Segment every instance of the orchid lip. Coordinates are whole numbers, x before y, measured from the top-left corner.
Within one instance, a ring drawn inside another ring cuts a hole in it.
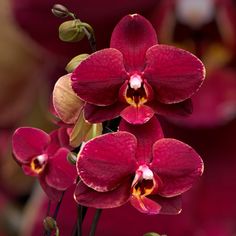
[[[133,75],[129,75],[130,77],[129,81],[128,81],[126,89],[124,95],[126,102],[131,105],[137,107],[139,107],[148,101],[148,92],[143,79],[142,76],[136,73],[131,74]]]
[[[157,188],[157,184],[154,178],[154,175],[151,169],[145,164],[140,166],[139,167],[136,171],[136,172],[132,185],[132,195],[135,197],[139,198],[144,197],[151,194],[153,191],[153,190]]]
[[[33,172],[37,173],[35,174],[40,174],[44,169],[47,163],[48,156],[45,154],[41,154],[43,155],[39,155],[33,158],[30,164],[30,166]]]

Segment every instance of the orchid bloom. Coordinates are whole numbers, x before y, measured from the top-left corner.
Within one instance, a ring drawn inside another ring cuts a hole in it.
[[[79,65],[71,75],[72,87],[79,97],[86,102],[84,110],[85,119],[92,123],[102,122],[111,119],[120,115],[123,119],[132,124],[142,124],[150,120],[155,113],[163,115],[184,114],[189,113],[190,107],[189,102],[189,98],[198,90],[202,83],[205,75],[205,70],[201,61],[193,55],[187,51],[170,46],[157,44],[157,39],[155,31],[151,24],[143,17],[137,14],[125,16],[117,25],[112,34],[110,48],[105,49],[95,52],[82,62]]]
[[[154,116],[150,121],[143,125],[131,125],[123,120],[120,125],[120,131],[99,136],[87,142],[78,155],[77,164],[77,171],[80,179],[75,191],[75,198],[78,203],[89,207],[102,208],[111,208],[120,206],[130,201],[132,205],[141,212],[149,214],[156,214],[160,213],[167,214],[178,214],[181,210],[180,199],[180,195],[189,189],[198,176],[202,175],[203,169],[203,162],[197,153],[189,146],[177,140],[163,137],[162,131],[159,123]]]
[[[54,87],[53,94],[53,106],[56,114],[68,127],[68,133],[70,141],[70,146],[76,147],[80,145],[84,141],[86,141],[102,133],[102,124],[91,124],[86,121],[83,114],[84,103],[77,95],[72,89],[71,84],[70,78],[71,74],[69,73],[59,78]]]
[[[35,176],[39,178],[40,183],[42,187],[50,198],[54,200],[59,200],[61,195],[61,191],[63,191],[73,184],[76,178],[76,170],[67,160],[67,156],[69,151],[66,147],[61,147],[61,142],[64,142],[59,136],[59,132],[54,131],[49,135],[40,129],[27,127],[21,127],[16,130],[13,135],[12,142],[13,154],[16,160],[21,166],[23,170],[26,175]]]

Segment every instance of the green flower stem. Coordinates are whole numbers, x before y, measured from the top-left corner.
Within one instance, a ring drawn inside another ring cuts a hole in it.
[[[65,191],[63,191],[62,194],[60,201],[58,202],[53,215],[53,219],[56,220],[58,215],[61,204],[64,196]]]
[[[78,210],[78,214],[77,221],[72,234],[74,236],[82,236],[82,224],[87,212],[87,210],[88,208],[84,206],[78,205],[77,212]]]
[[[92,52],[95,52],[96,50],[96,41],[94,31],[92,27],[88,24],[84,22],[81,22],[78,18],[77,20],[79,21],[79,25],[82,26],[83,26],[83,30],[89,42],[90,46],[92,50]]]
[[[94,216],[90,232],[89,236],[94,236],[96,231],[97,225],[98,222],[102,212],[102,209],[97,209]]]
[[[63,198],[65,192],[62,192],[61,198],[57,204],[54,212],[52,218],[56,221],[59,211]],[[44,230],[44,236],[49,236],[51,235],[51,231],[49,231],[45,229]],[[49,213],[51,205],[51,201],[49,201],[47,211],[47,215],[48,217]],[[56,227],[56,236],[59,236],[59,230],[57,226]]]

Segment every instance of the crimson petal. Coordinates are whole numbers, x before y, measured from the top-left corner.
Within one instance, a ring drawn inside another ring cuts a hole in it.
[[[50,137],[48,134],[41,130],[36,128],[26,127],[21,127],[16,130],[13,135],[12,139],[12,143],[13,153],[17,161],[21,163],[28,163],[32,158],[44,153],[46,149],[50,142]]]
[[[128,123],[124,120],[122,119],[119,125],[119,130],[122,131],[126,131],[133,134],[137,139],[137,145],[136,158],[140,164],[143,160],[145,163],[149,163],[152,157],[152,147],[155,142],[159,139],[163,138],[163,132],[159,122],[155,116],[150,120],[150,121],[142,125],[133,125]]]
[[[127,132],[116,132],[99,136],[87,142],[82,149],[79,154],[77,164],[77,170],[79,175],[85,184],[97,191],[110,191],[117,187],[126,177],[134,173],[135,173],[136,167],[135,150],[136,152],[137,141],[135,137],[131,134]]]
[[[201,88],[198,93],[193,96],[192,98],[194,110],[192,115],[184,119],[175,119],[178,123],[183,124],[186,126],[197,128],[200,127],[212,127],[224,124],[235,118],[236,116],[236,71],[232,69],[227,69],[218,69],[210,72],[206,80]]]
[[[45,178],[47,184],[52,187],[58,190],[65,190],[74,183],[75,180],[77,175],[75,166],[71,165],[67,160],[67,156],[69,152],[68,150],[64,148],[60,148],[54,155],[54,156],[50,157],[49,161],[48,162],[48,167],[47,172]]]
[[[198,90],[202,83],[204,79],[205,74],[205,70],[204,66],[200,60],[192,54],[182,49],[179,49],[171,46],[161,45],[155,45],[148,50],[146,55],[147,61],[147,67],[145,68],[144,75],[149,83],[152,87],[155,92],[157,97],[160,102],[168,104],[180,102],[185,100],[189,98]]]
[[[127,71],[133,71],[137,70],[142,71],[145,65],[145,56],[146,52],[149,48],[157,43],[156,33],[150,22],[140,15],[136,14],[128,15],[121,19],[121,20],[116,26],[112,34],[110,46],[111,48],[115,48],[122,52],[124,56],[124,63]]]
[[[141,212],[147,214],[152,215],[160,213],[161,207],[158,203],[152,200],[151,200],[146,197],[142,197],[138,198],[133,196],[131,196],[130,202],[133,207],[134,207]]]
[[[128,122],[132,124],[143,124],[150,120],[153,117],[154,113],[153,109],[148,106],[144,105],[142,105],[138,107],[130,105],[131,106],[127,106],[120,114],[123,119],[124,119]]]
[[[191,114],[193,109],[192,103],[191,99],[188,99],[184,101],[179,103],[170,104],[166,104],[155,101],[149,104],[150,108],[151,106],[155,112],[156,113],[159,115],[165,116],[168,118],[172,118],[170,119],[177,117],[177,118],[185,116],[183,117],[185,117]]]
[[[44,191],[50,199],[50,200],[55,201],[60,201],[63,192],[51,187],[47,184],[45,180],[45,176],[41,176],[39,179],[40,183],[41,186]]]
[[[181,196],[179,196],[168,198],[157,195],[149,195],[148,197],[154,201],[159,203],[161,207],[160,214],[166,214],[170,215],[174,214],[178,214],[180,213],[182,209],[181,204],[182,206]]]
[[[98,192],[88,187],[81,181],[77,184],[75,191],[74,196],[77,203],[88,207],[100,208],[101,209],[118,207],[124,204],[129,200],[130,196],[131,181],[124,181],[120,186],[115,189],[111,191],[105,192]]]
[[[150,166],[150,168],[156,172],[161,179],[163,183],[163,185],[159,193],[162,196],[171,197],[179,195],[184,192],[188,190],[192,185],[195,180],[203,173],[203,161],[193,148],[182,142],[174,139],[165,138],[157,141],[153,146],[153,160]]]
[[[72,74],[71,81],[72,79],[72,87],[79,97],[84,100],[90,103],[98,105],[111,105],[118,99],[119,89],[125,80],[126,73],[124,69],[123,60],[123,56],[118,50],[109,48],[98,51],[94,53],[85,60],[81,62],[79,66],[75,70]]]
[[[84,115],[86,120],[91,123],[99,123],[103,122],[107,120],[110,120],[119,116],[121,112],[121,111],[128,105],[123,103],[117,102],[114,103],[114,104],[107,106],[97,106],[92,104],[86,103],[84,110]]]

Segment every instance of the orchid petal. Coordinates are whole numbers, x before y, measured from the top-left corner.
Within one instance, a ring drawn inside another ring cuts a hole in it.
[[[56,83],[54,87],[53,94],[53,102],[54,108],[57,114],[62,121],[67,124],[74,124],[78,118],[84,103],[77,95],[73,90],[71,84],[71,79],[70,81],[71,74],[67,74],[67,75],[61,77]]]
[[[67,127],[62,127],[64,126],[60,127],[60,128],[53,131],[49,134],[51,139],[50,145],[48,146],[47,151],[46,151],[49,156],[53,156],[58,150],[59,148],[64,147],[71,150],[72,149],[69,145],[69,136],[67,132]]]
[[[179,196],[168,198],[157,195],[149,195],[148,197],[152,200],[156,202],[158,202],[158,205],[159,203],[161,207],[160,214],[166,214],[170,215],[174,214],[178,214],[180,213],[182,209],[181,204],[182,206],[181,197],[182,196]]]
[[[191,114],[193,109],[192,103],[191,99],[188,99],[184,101],[179,103],[169,104],[160,103],[159,101],[155,100],[155,101],[148,104],[158,115],[162,115],[170,118],[181,117],[185,116],[185,117]]]
[[[40,183],[41,186],[44,191],[50,199],[50,200],[55,201],[60,201],[63,192],[51,187],[47,184],[45,180],[45,176],[41,176],[39,179]]]
[[[199,88],[204,80],[205,72],[204,66],[200,60],[192,54],[182,49],[179,49],[171,46],[161,45],[155,45],[148,50],[146,56],[147,60],[144,75],[148,82],[152,87],[159,101],[163,103],[170,104],[180,102],[185,100],[191,97]]]
[[[224,124],[228,122],[236,117],[236,72],[232,69],[223,69],[219,70],[215,70],[209,73],[207,78],[203,85],[197,94],[192,97],[193,105],[194,109],[192,115],[184,119],[173,120],[181,124],[183,123],[185,126],[192,127],[212,127]]]
[[[101,209],[118,207],[124,204],[129,200],[130,196],[131,181],[125,181],[122,183],[115,189],[111,191],[105,192],[98,192],[88,187],[81,181],[77,184],[75,191],[74,196],[77,203],[88,207],[100,208]]]
[[[130,201],[131,205],[141,212],[146,214],[153,215],[160,213],[161,207],[158,203],[154,201],[149,199],[146,197],[139,197],[131,196]]]
[[[114,103],[114,104],[107,106],[96,106],[92,104],[86,103],[84,111],[84,115],[86,120],[92,123],[98,123],[113,119],[119,116],[121,112],[121,111],[128,105],[123,103],[117,102]]]
[[[163,138],[163,132],[161,127],[160,124],[155,116],[150,120],[150,121],[142,125],[133,125],[128,123],[124,120],[121,120],[119,127],[120,132],[121,131],[126,131],[133,134],[137,139],[137,144],[136,159],[140,162],[150,163],[152,156],[152,147],[155,142],[159,139]]]
[[[80,177],[86,185],[93,189],[97,191],[110,191],[117,187],[126,177],[134,173],[135,173],[136,168],[135,149],[136,151],[137,142],[136,138],[132,134],[125,132],[116,132],[99,136],[89,141],[85,144],[83,148],[80,152],[78,156],[77,166],[77,170]]]
[[[98,51],[94,53],[81,63],[75,70],[72,74],[72,87],[79,97],[87,102],[98,105],[111,105],[118,99],[119,89],[125,80],[126,74],[123,63],[123,56],[118,50],[109,48]]]
[[[149,48],[157,43],[156,33],[150,22],[140,15],[136,14],[128,15],[123,18],[116,26],[112,34],[110,46],[111,48],[115,48],[122,52],[124,59],[124,64],[127,71],[131,71],[137,70],[142,71],[144,67],[145,63],[145,56],[146,52]]]
[[[23,165],[21,166],[23,171],[25,175],[33,176],[36,177],[40,175],[32,169],[29,165]]]
[[[21,127],[16,130],[13,135],[12,139],[12,143],[13,153],[17,161],[21,163],[27,163],[33,158],[36,156],[44,153],[50,141],[50,137],[48,134],[41,130],[36,128],[26,127]]]
[[[171,197],[179,195],[184,192],[188,190],[192,185],[195,180],[203,173],[203,161],[194,149],[182,142],[174,139],[165,138],[157,141],[153,146],[153,160],[150,166],[151,169],[155,171],[161,179],[163,183],[163,185],[159,193],[162,196],[167,197]]]
[[[73,184],[75,180],[77,175],[75,166],[71,165],[67,160],[67,156],[69,152],[66,148],[61,148],[49,159],[48,164],[47,172],[45,178],[46,182],[49,186],[54,188],[58,190],[66,190],[69,186]]]
[[[123,119],[124,119],[128,122],[132,124],[137,124],[135,125],[142,124],[143,124],[147,122],[153,117],[154,113],[153,109],[151,107],[144,105],[142,105],[138,107],[130,105],[131,106],[127,106],[120,114]]]

